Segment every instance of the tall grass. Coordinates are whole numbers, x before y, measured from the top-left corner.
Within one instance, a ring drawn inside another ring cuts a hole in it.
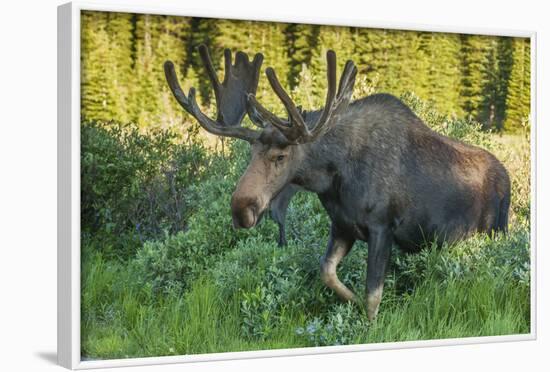
[[[379,316],[375,322],[368,322],[363,309],[355,305],[340,303],[337,298],[323,287],[317,275],[310,275],[316,262],[314,249],[303,256],[311,259],[301,273],[287,270],[288,259],[294,260],[302,253],[297,245],[284,252],[273,244],[257,246],[259,253],[250,263],[254,268],[242,266],[252,248],[230,252],[213,270],[205,272],[185,293],[174,291],[154,296],[149,288],[136,285],[131,268],[123,263],[106,260],[96,253],[86,259],[83,280],[83,354],[88,358],[114,358],[188,354],[363,343],[435,339],[528,333],[530,325],[529,283],[512,271],[513,262],[491,271],[491,254],[483,254],[485,261],[467,262],[455,255],[450,247],[441,251],[427,248],[428,253],[414,258],[396,253]],[[348,282],[364,269],[363,260],[364,250],[358,249],[342,268],[344,281]],[[236,259],[241,271],[240,277],[226,275],[234,270],[226,268],[232,258]],[[463,250],[486,239],[463,242]],[[445,269],[463,266],[445,277]],[[399,281],[412,285],[410,290],[397,285]],[[486,251],[493,249],[486,245],[475,248]]]

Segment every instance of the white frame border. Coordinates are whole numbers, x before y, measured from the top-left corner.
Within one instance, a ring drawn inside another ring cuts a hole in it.
[[[537,203],[536,192],[537,154],[536,69],[536,31],[504,30],[426,25],[324,18],[290,15],[257,14],[247,10],[224,12],[158,5],[132,5],[115,1],[105,4],[76,1],[58,6],[58,91],[57,95],[58,125],[58,218],[58,301],[57,331],[58,335],[58,364],[70,369],[85,369],[194,362],[276,357],[396,349],[536,340],[536,285],[537,263],[536,259],[537,241]],[[284,349],[188,355],[85,361],[81,360],[80,318],[81,314],[80,271],[81,266],[80,243],[80,15],[82,10],[168,15],[192,17],[202,17],[349,26],[406,30],[521,37],[528,37],[531,41],[531,223],[531,328],[529,334],[382,343],[368,344]]]

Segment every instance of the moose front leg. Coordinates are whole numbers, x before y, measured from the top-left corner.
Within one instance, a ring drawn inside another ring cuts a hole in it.
[[[291,184],[288,184],[283,188],[277,196],[271,202],[271,216],[278,225],[279,229],[279,233],[278,246],[286,246],[287,244],[285,229],[285,224],[286,216],[289,204],[292,198],[299,189],[299,187]]]
[[[339,297],[345,301],[350,301],[355,300],[355,296],[353,292],[346,287],[339,279],[337,276],[336,270],[339,263],[347,254],[351,249],[355,241],[354,239],[346,238],[342,236],[332,224],[330,237],[327,249],[325,254],[321,259],[321,277],[324,283],[330,288],[334,290]]]
[[[367,283],[366,287],[367,293],[367,313],[369,320],[373,320],[377,315],[382,296],[386,271],[390,257],[393,240],[390,228],[369,229],[368,248],[367,271]]]

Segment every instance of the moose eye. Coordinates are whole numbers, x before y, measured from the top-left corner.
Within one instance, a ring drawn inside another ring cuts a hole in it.
[[[285,157],[285,155],[279,155],[276,157],[276,161],[279,162],[283,161]]]

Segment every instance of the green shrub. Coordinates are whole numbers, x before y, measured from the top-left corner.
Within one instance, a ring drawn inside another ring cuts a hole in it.
[[[177,143],[175,135],[165,131],[153,131],[142,135],[136,125],[111,122],[86,122],[81,125],[81,220],[83,240],[95,239],[102,241],[100,245],[107,255],[125,258],[134,253],[136,247],[145,240],[162,235],[165,230],[172,233],[184,228],[188,205],[192,200],[188,198],[187,192],[190,185],[200,179],[200,175],[205,165],[206,153],[201,144],[190,141],[183,143]]]
[[[410,291],[420,282],[432,279],[444,283],[449,280],[462,279],[480,275],[497,276],[506,274],[522,285],[529,285],[530,268],[530,244],[529,231],[524,229],[513,229],[508,236],[499,233],[494,239],[485,234],[478,234],[466,240],[460,241],[452,245],[445,244],[440,250],[434,244],[427,247],[417,254],[403,254],[397,251],[394,255],[394,270],[395,280],[401,290]]]
[[[264,237],[273,241],[277,231],[275,224],[271,221],[264,220],[254,229],[246,231],[233,229],[230,206],[231,192],[241,172],[240,168],[245,166],[245,147],[234,142],[238,149],[226,158],[216,155],[212,156],[204,172],[208,176],[189,186],[188,194],[193,201],[187,221],[185,230],[174,235],[166,234],[163,239],[147,241],[138,250],[135,261],[136,269],[143,281],[148,283],[156,290],[161,291],[177,289],[182,290],[188,287],[191,281],[200,274],[214,262],[221,259],[219,255],[235,248],[236,244],[245,238]]]
[[[325,248],[319,245],[305,245],[291,244],[282,250],[274,241],[264,240],[259,236],[238,242],[234,249],[218,259],[217,263],[210,272],[224,301],[230,301],[236,298],[240,299],[243,336],[253,339],[265,339],[270,336],[278,324],[284,324],[293,319],[308,316],[326,315],[330,310],[331,306],[340,302],[334,293],[324,285],[320,278],[320,260]],[[362,291],[365,274],[364,245],[359,243],[342,264],[340,270],[340,277],[344,283],[357,290]]]
[[[316,317],[309,321],[305,327],[296,327],[295,333],[305,339],[308,344],[312,346],[322,346],[345,345],[358,343],[357,339],[368,331],[369,324],[364,313],[354,304],[349,303],[345,304],[337,304],[333,305],[324,318]]]

